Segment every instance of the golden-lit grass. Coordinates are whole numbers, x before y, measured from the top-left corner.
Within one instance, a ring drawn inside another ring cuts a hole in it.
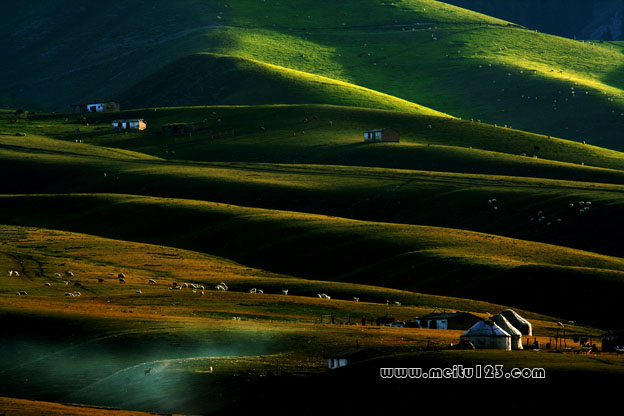
[[[18,399],[14,398],[0,397],[0,410],[7,416],[39,416],[43,415],[54,416],[143,416],[152,415],[153,413],[93,407],[85,405],[73,404],[61,404],[52,402],[48,402]],[[172,414],[172,416],[176,416],[178,414]]]

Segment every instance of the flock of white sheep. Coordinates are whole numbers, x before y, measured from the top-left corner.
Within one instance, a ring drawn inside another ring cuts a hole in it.
[[[185,288],[191,289],[192,293],[196,293],[199,291],[201,296],[205,295],[206,286],[196,283],[189,283],[185,282],[180,284],[176,282],[172,282],[168,289],[173,290],[181,290]],[[221,282],[215,286],[215,290],[224,292],[229,290],[228,286],[225,282]],[[70,297],[79,297],[83,294],[78,291],[65,291],[63,296]],[[253,287],[249,291],[250,294],[264,294],[264,290]],[[119,273],[117,277],[122,285],[126,283],[126,277],[123,273]],[[318,293],[317,296],[321,299],[332,300],[331,296],[325,293]],[[19,272],[15,270],[8,270],[9,277],[20,277]],[[67,270],[64,274],[68,277],[74,277],[74,273]],[[148,285],[154,285],[158,283],[153,279],[148,279]],[[285,296],[289,294],[289,289],[282,289],[281,294]],[[63,279],[63,283],[66,287],[71,285],[71,281]],[[27,291],[19,291],[15,293],[20,296],[27,295]],[[135,290],[135,294],[142,294],[143,290],[139,288]],[[360,302],[360,297],[352,297],[353,302]],[[60,273],[55,273],[55,277],[60,278],[64,276]],[[45,287],[53,287],[52,283],[46,282]],[[105,281],[103,278],[99,278],[97,282],[101,283]],[[394,302],[393,305],[401,306],[401,302]],[[75,286],[80,286],[80,282],[75,282]],[[36,275],[41,276],[41,272]],[[385,303],[389,304],[389,300]]]

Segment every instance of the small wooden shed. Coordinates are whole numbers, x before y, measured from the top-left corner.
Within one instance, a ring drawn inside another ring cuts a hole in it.
[[[364,132],[364,142],[399,142],[400,138],[400,135],[398,131],[392,128],[382,128],[378,129],[369,130]]]
[[[165,135],[173,135],[188,134],[193,132],[197,130],[197,126],[193,123],[172,123],[166,124],[161,126],[161,133]]]

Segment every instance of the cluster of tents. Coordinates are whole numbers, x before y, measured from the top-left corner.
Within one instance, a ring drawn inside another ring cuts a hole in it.
[[[488,320],[481,320],[475,324],[460,337],[461,341],[459,345],[468,345],[472,344],[476,349],[490,349],[523,350],[521,339],[522,335],[532,336],[532,324],[512,310],[508,309],[492,317]]]

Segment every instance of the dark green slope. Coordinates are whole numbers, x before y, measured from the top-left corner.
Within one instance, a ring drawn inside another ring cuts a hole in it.
[[[213,254],[266,270],[320,280],[352,282],[496,302],[537,312],[611,327],[622,319],[612,311],[617,307],[624,282],[624,263],[622,259],[554,246],[458,230],[431,227],[365,222],[282,211],[255,209],[196,201],[115,195],[84,195],[1,196],[0,223],[32,226],[81,232],[119,239],[169,245]]]

